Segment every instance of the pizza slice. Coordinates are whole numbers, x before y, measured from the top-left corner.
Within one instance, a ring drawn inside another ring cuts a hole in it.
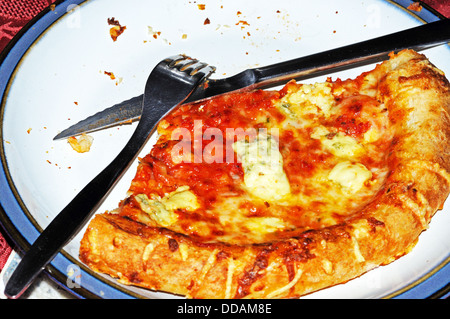
[[[149,154],[141,159],[127,196],[114,211],[96,215],[90,223],[81,242],[80,259],[93,270],[117,278],[122,283],[194,298],[288,298],[297,297],[353,279],[376,267],[390,263],[411,250],[437,210],[441,208],[450,190],[449,122],[450,86],[443,73],[428,61],[426,57],[411,50],[404,50],[355,79],[327,81],[322,83],[302,84],[292,81],[279,91],[257,91],[224,95],[211,100],[181,106],[159,123],[157,141]]]

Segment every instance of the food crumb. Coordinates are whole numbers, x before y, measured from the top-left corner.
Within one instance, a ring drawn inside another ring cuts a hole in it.
[[[250,25],[247,21],[241,20],[237,22],[236,25],[244,25],[249,26]]]
[[[29,128],[27,131],[28,135],[29,133],[30,135],[32,128]]]
[[[90,136],[84,133],[78,138],[78,139],[74,137],[73,136],[68,138],[68,142],[70,145],[76,152],[81,153],[89,152],[93,142],[93,137]]]
[[[210,24],[210,19],[208,18],[206,18],[204,22],[204,25],[206,25]]]
[[[111,79],[112,80],[116,79],[116,78],[113,72],[104,71],[104,74],[108,75]]]
[[[119,36],[125,31],[126,27],[127,26],[121,26],[121,25],[118,20],[117,20],[113,17],[107,19],[108,24],[113,26],[110,29],[110,35],[114,42],[115,41],[116,41]]]
[[[206,5],[204,4],[198,4],[197,6],[199,10],[205,10]]]
[[[414,2],[412,3],[406,8],[413,11],[420,12],[422,9],[422,7],[419,2]]]
[[[120,84],[121,82],[122,84],[123,78],[121,77],[117,78],[113,72],[104,71],[104,75],[105,74],[109,76],[111,80],[118,80],[115,83],[116,86]]]
[[[154,39],[158,39],[158,37],[160,37],[162,32],[161,31],[157,31],[153,30],[153,27],[151,26],[147,26],[149,36],[150,34]]]

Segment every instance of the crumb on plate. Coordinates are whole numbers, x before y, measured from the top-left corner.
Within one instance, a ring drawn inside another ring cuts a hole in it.
[[[126,27],[121,25],[118,20],[117,20],[113,17],[107,19],[108,24],[113,26],[110,29],[110,35],[114,42],[115,41],[116,41],[119,36],[125,31]]]
[[[77,139],[77,138],[72,136],[68,138],[68,142],[73,149],[77,152],[80,153],[89,152],[92,144],[93,142],[93,137],[90,136],[84,133]]]

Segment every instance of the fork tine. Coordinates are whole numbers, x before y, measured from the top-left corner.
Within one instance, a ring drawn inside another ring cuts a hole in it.
[[[180,55],[173,56],[166,59],[166,61],[169,63],[167,67],[176,69],[184,73],[186,73],[192,76],[199,72],[199,71],[208,67],[204,72],[209,74],[214,72],[217,69],[213,66],[210,66],[206,63],[198,61],[198,60],[185,55],[180,54]]]
[[[180,61],[177,65],[178,69],[181,71],[186,71],[192,67],[190,66],[196,65],[194,64],[198,63],[198,60],[194,59],[190,60]]]
[[[164,61],[169,64],[167,65],[171,68],[175,67],[179,62],[190,58],[184,55],[180,54],[178,55],[176,55],[166,58]]]
[[[213,66],[209,66],[207,63],[201,62],[196,62],[195,64],[191,64],[188,69],[187,67],[185,70],[185,72],[191,74],[189,75],[194,75],[199,72],[199,71],[208,67],[208,69],[206,72],[206,73],[210,73],[215,71],[217,69]]]
[[[167,59],[167,60],[169,63],[169,68],[174,68],[179,69],[179,70],[185,66],[187,66],[194,63],[198,61],[198,60],[192,58],[185,55],[178,55]]]
[[[184,58],[186,59],[176,61],[172,66],[174,68],[178,69],[178,70],[183,72],[188,69],[191,65],[193,65],[199,61],[197,59],[193,59],[189,57]]]

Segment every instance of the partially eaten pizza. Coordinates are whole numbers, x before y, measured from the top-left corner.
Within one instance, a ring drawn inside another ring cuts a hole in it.
[[[444,74],[423,55],[411,50],[403,50],[353,80],[329,79],[323,83],[303,84],[291,81],[279,91],[260,90],[243,93],[232,93],[209,100],[180,106],[159,123],[157,141],[149,154],[141,158],[126,199],[113,211],[96,215],[90,223],[81,242],[80,259],[93,270],[117,278],[122,283],[194,298],[294,298],[353,279],[376,267],[390,263],[411,250],[437,210],[441,209],[450,189],[450,85]]]

